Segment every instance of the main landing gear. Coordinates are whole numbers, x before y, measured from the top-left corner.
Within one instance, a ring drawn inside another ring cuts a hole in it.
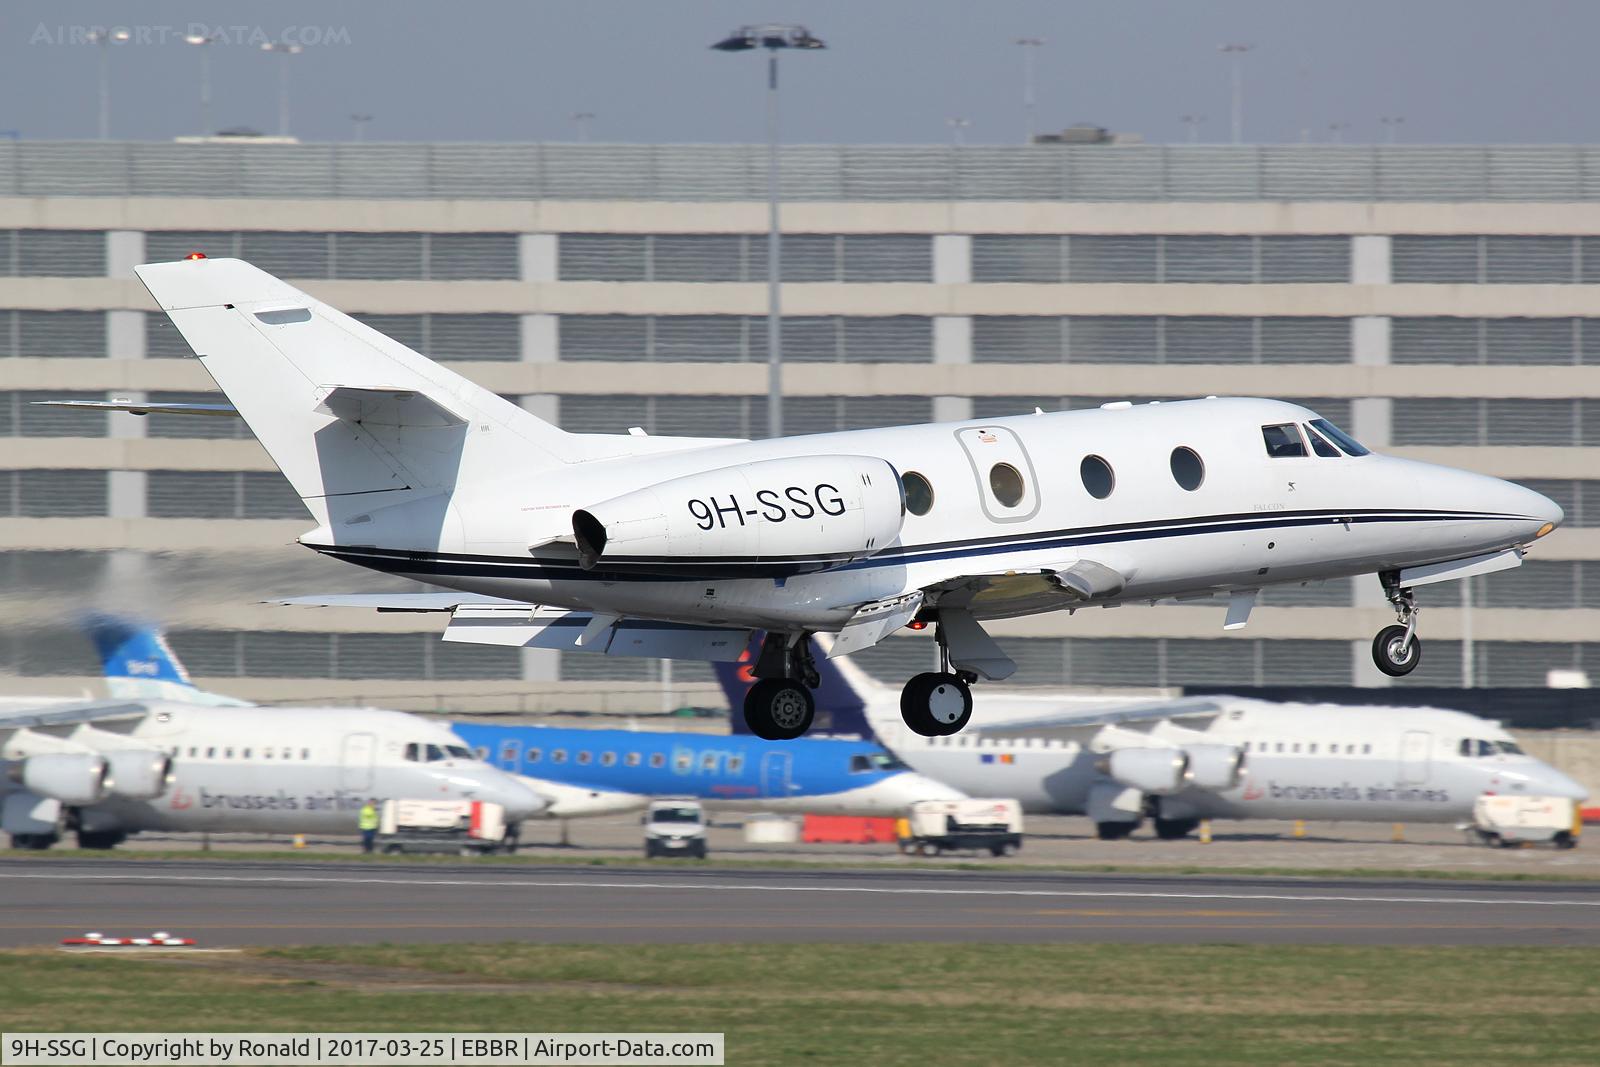
[[[973,706],[971,684],[977,680],[977,675],[967,671],[951,672],[948,644],[942,626],[935,630],[940,654],[941,671],[916,674],[906,683],[901,696],[902,719],[909,729],[922,736],[932,737],[953,735],[965,727],[971,718]]]
[[[753,671],[758,680],[746,694],[744,704],[745,722],[751,733],[766,740],[792,740],[803,736],[811,726],[816,711],[812,691],[821,682],[807,635],[792,636],[779,633],[768,633]]]
[[[1374,661],[1379,670],[1389,676],[1398,677],[1411,673],[1421,661],[1421,641],[1415,634],[1420,609],[1416,605],[1413,590],[1398,586],[1396,575],[1389,573],[1381,576],[1386,594],[1396,610],[1398,622],[1379,631],[1374,640],[1372,648]]]

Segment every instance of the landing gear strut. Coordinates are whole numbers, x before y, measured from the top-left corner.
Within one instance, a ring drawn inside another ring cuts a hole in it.
[[[1395,576],[1386,573],[1382,578],[1386,594],[1396,610],[1398,622],[1379,631],[1374,640],[1372,649],[1374,661],[1379,670],[1389,676],[1398,677],[1411,673],[1421,661],[1421,641],[1415,634],[1419,612],[1412,589],[1399,587]]]
[[[811,690],[819,684],[820,677],[813,658],[808,635],[793,636],[780,633],[768,633],[753,671],[759,679],[746,694],[743,710],[746,724],[751,733],[766,740],[792,740],[804,736],[814,720],[815,705]]]
[[[906,683],[901,696],[902,719],[908,728],[919,735],[931,737],[954,735],[970,722],[973,705],[971,685],[978,677],[969,671],[951,672],[948,646],[942,626],[935,630],[940,654],[941,671],[916,674]]]

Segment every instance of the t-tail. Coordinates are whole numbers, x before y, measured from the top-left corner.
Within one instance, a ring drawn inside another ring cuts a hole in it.
[[[101,660],[109,696],[119,700],[162,700],[208,706],[251,706],[246,702],[196,688],[159,628],[138,621],[110,615],[91,615],[82,622]]]
[[[898,699],[897,695],[873,679],[847,657],[828,659],[825,653],[827,637],[813,637],[818,647],[814,658],[820,681],[813,694],[816,705],[816,718],[808,736],[826,735],[858,737],[869,740],[882,740],[872,726],[878,718],[874,711]],[[747,692],[756,680],[752,670],[765,635],[758,630],[737,662],[712,662],[712,667],[733,711],[732,728],[734,733],[749,733],[740,710]]]
[[[449,499],[457,485],[490,483],[510,471],[526,473],[591,457],[584,437],[567,433],[243,260],[201,258],[136,266],[138,276],[294,488],[322,529],[301,539],[309,544],[338,543],[347,524],[367,543],[443,539],[453,523]]]

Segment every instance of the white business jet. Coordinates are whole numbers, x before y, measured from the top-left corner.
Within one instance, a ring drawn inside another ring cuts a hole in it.
[[[1192,597],[1226,597],[1226,629],[1244,626],[1260,587],[1378,573],[1398,616],[1373,642],[1377,666],[1398,676],[1420,660],[1414,586],[1517,566],[1528,545],[1560,524],[1562,509],[1542,495],[1494,477],[1373,454],[1312,410],[1268,399],[1210,399],[752,441],[569,434],[243,261],[195,258],[135,270],[317,520],[300,543],[334,558],[455,590],[407,597],[304,598],[299,602],[453,612],[445,639],[632,655],[735,660],[753,629],[769,630],[743,712],[752,731],[770,740],[800,737],[813,719],[811,633],[837,633],[831,655],[858,652],[908,624],[935,624],[943,669],[911,677],[901,697],[908,727],[927,736],[958,732],[971,717],[971,683],[1010,676],[1016,665],[984,631],[983,621],[1045,612]],[[218,414],[219,406],[108,403],[105,407]]]

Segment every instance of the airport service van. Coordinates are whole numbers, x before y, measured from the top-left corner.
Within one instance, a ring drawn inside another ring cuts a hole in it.
[[[702,807],[696,800],[658,800],[651,803],[641,820],[644,828],[645,857],[680,856],[705,859],[707,855],[707,828]]]
[[[508,835],[504,807],[492,802],[469,800],[388,799],[383,802],[376,845],[383,853],[396,854],[410,852],[458,852],[463,855],[488,853],[501,849],[514,850],[516,840]]]
[[[934,856],[944,851],[987,850],[998,857],[1021,848],[1023,827],[1021,806],[1017,800],[1008,798],[965,798],[967,799],[922,801],[913,803],[897,828],[900,851]]]
[[[1550,843],[1559,848],[1574,848],[1582,825],[1581,812],[1576,801],[1566,797],[1499,795],[1482,795],[1474,803],[1474,817],[1469,829],[1480,841],[1491,846],[1510,847],[1524,843]]]

